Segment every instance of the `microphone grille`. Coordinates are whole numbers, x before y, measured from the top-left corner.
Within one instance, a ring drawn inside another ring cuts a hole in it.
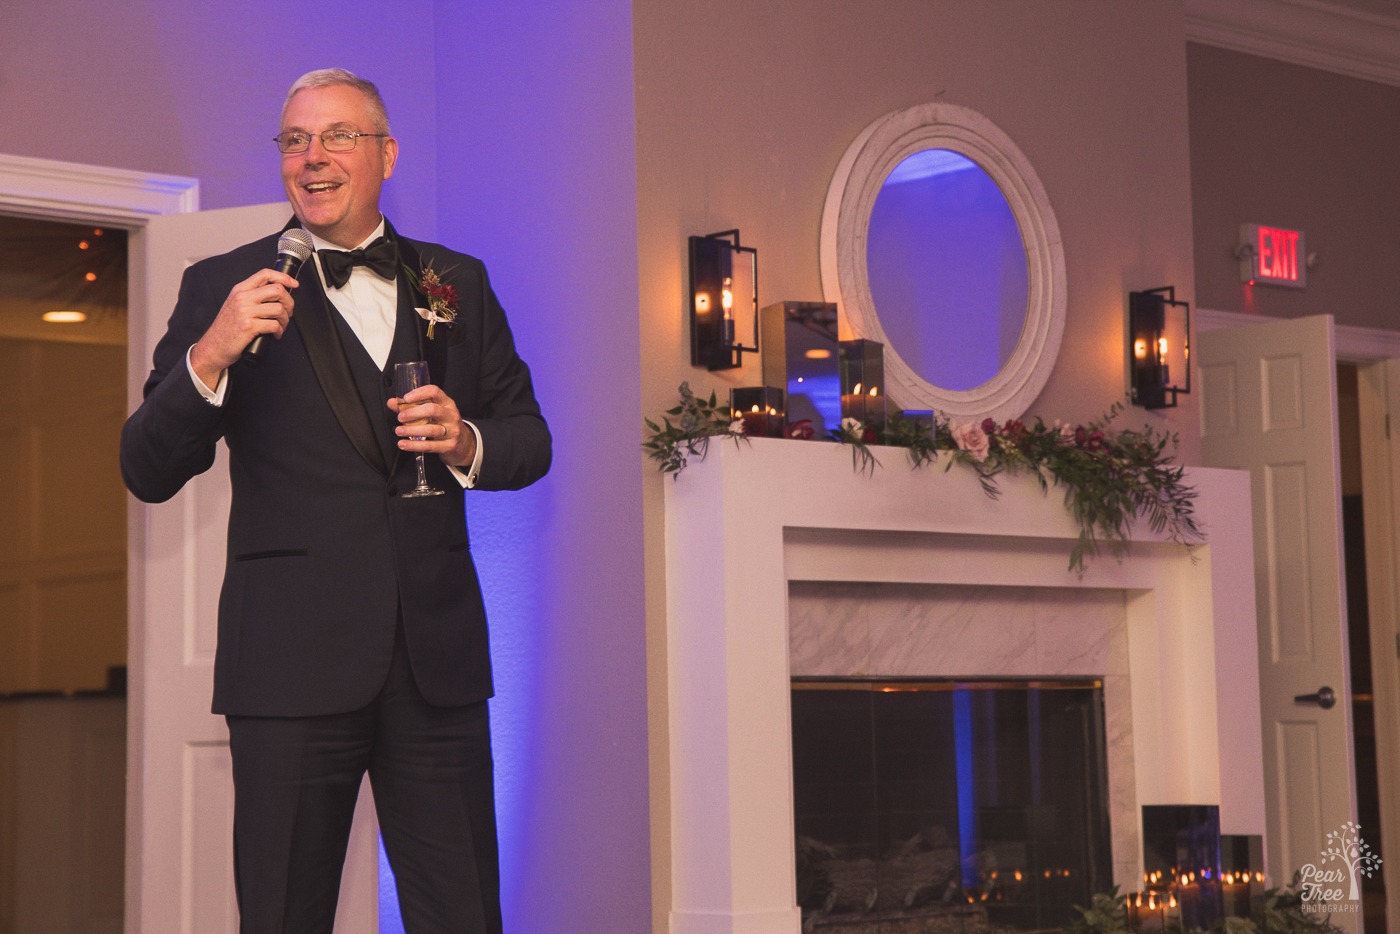
[[[289,254],[304,262],[314,251],[314,243],[310,234],[302,228],[293,228],[284,232],[277,243],[278,254]]]

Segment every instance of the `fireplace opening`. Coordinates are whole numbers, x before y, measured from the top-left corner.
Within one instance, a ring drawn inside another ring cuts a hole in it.
[[[1074,905],[1087,905],[1093,893],[1111,888],[1111,855],[1102,681],[1096,680],[877,680],[794,678],[792,700],[797,889],[804,931],[846,934],[930,934],[934,932],[1059,930],[1077,916]]]

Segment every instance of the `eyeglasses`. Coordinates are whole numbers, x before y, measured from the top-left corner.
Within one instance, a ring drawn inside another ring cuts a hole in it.
[[[297,131],[282,133],[272,139],[277,143],[280,152],[284,154],[294,154],[308,151],[312,137],[319,137],[324,149],[331,152],[348,152],[355,149],[358,139],[362,137],[388,137],[390,134],[374,133],[365,133],[341,130],[335,130],[317,134]]]

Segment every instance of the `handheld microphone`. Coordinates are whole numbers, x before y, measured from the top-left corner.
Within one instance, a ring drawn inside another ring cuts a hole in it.
[[[305,260],[309,258],[314,250],[314,243],[309,233],[301,228],[292,228],[283,233],[277,244],[278,255],[273,269],[295,278]],[[243,358],[250,360],[258,360],[266,347],[265,335],[258,335],[243,352]]]

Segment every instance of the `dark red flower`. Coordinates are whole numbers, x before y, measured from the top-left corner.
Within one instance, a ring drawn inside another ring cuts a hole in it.
[[[786,436],[791,439],[802,440],[809,440],[814,436],[814,431],[812,423],[810,419],[801,419],[801,420],[788,424],[786,428]]]
[[[431,284],[425,284],[425,294],[431,299],[439,299],[451,306],[455,306],[458,300],[456,291],[454,286],[446,283],[441,283]]]

